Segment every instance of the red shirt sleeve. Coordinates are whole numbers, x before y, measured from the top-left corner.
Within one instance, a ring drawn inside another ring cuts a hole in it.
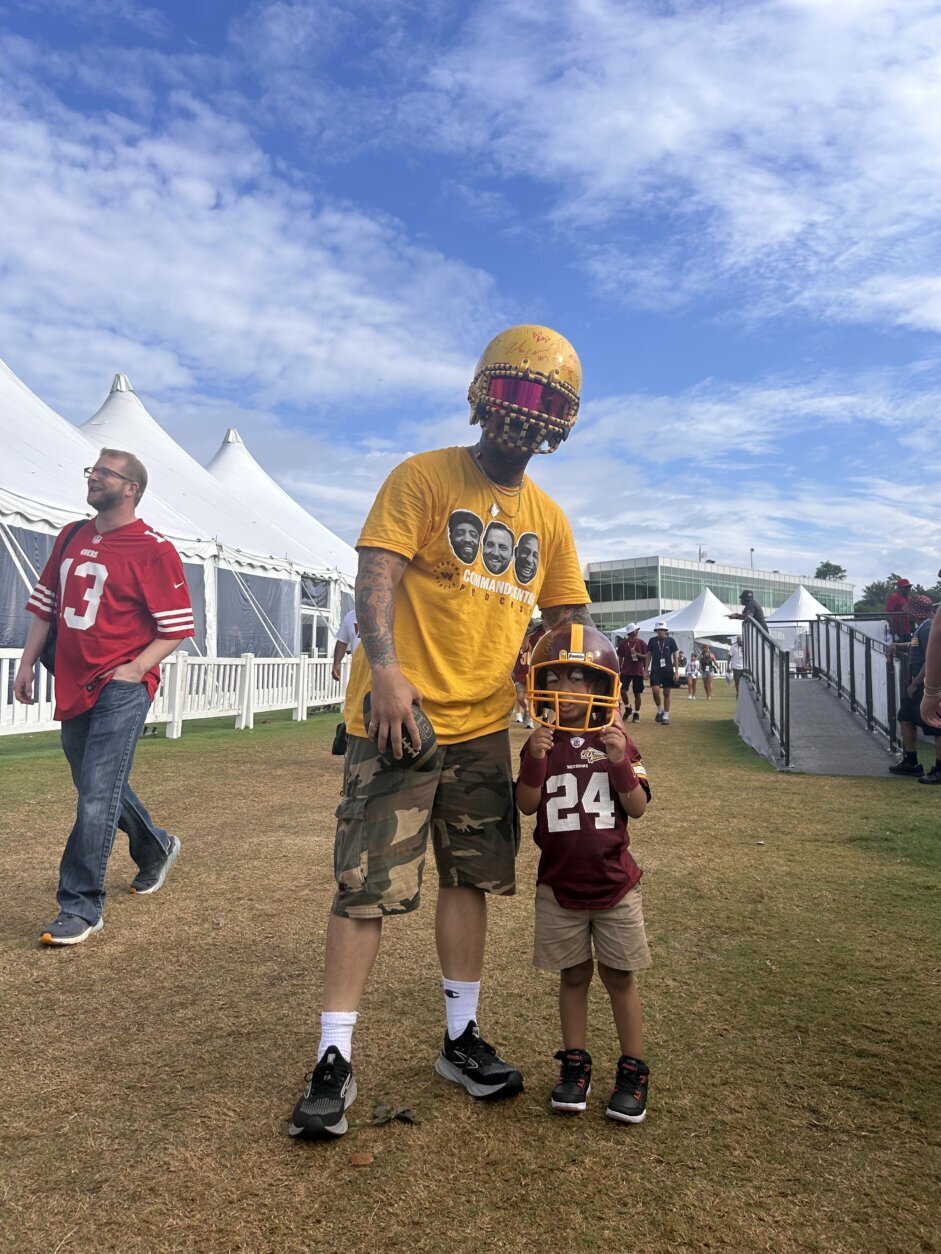
[[[156,622],[158,637],[169,638],[185,638],[195,635],[195,628],[192,608],[181,560],[172,545],[160,545],[160,552],[148,570],[142,589],[146,606]]]

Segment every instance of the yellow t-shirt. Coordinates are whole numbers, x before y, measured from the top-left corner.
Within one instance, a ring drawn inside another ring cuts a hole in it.
[[[399,666],[423,696],[422,704],[442,744],[463,741],[504,729],[516,697],[511,674],[535,607],[590,603],[568,521],[559,506],[527,478],[519,498],[492,491],[466,447],[455,447],[412,456],[397,467],[382,486],[356,545],[392,551],[410,559],[395,593],[394,643]],[[372,682],[364,648],[353,655],[344,716],[350,733],[363,736],[362,701]]]

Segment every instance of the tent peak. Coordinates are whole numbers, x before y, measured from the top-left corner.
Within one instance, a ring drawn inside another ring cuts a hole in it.
[[[120,392],[129,392],[133,393],[134,389],[127,375],[122,373],[116,373],[110,391],[111,393]]]
[[[225,444],[239,444],[244,446],[244,442],[236,428],[229,428],[226,432],[223,442]]]

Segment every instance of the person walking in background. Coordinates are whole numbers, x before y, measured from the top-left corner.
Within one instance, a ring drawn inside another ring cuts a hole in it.
[[[699,658],[704,690],[707,701],[711,700],[712,696],[714,679],[718,672],[718,661],[711,647],[707,642],[701,645]]]
[[[512,675],[535,604],[541,606],[543,623],[589,622],[588,596],[568,521],[561,508],[524,473],[534,453],[552,453],[572,431],[578,410],[581,367],[573,347],[548,327],[520,326],[501,333],[484,350],[468,392],[472,424],[481,424],[478,444],[415,454],[390,472],[360,533],[356,604],[362,647],[353,657],[344,713],[349,735],[333,853],[337,887],[327,926],[319,1045],[288,1128],[290,1136],[339,1137],[349,1128],[345,1112],[358,1093],[350,1056],[358,1010],[380,948],[383,920],[418,908],[427,842],[432,841],[439,879],[435,933],[447,1027],[434,1070],[478,1099],[509,1097],[523,1090],[523,1076],[479,1035],[477,1011],[487,932],[487,896],[514,894],[519,825],[514,800],[508,724],[514,701]],[[402,738],[421,744],[413,707],[418,704],[436,732],[436,750],[420,770],[405,769]],[[449,518],[491,518],[478,552],[449,536]],[[511,567],[515,535],[536,538],[526,549],[525,587]],[[364,698],[370,695],[369,722],[364,722]],[[499,539],[488,551],[487,531]]]
[[[592,1059],[587,1047],[589,989],[594,973],[593,944],[600,977],[609,995],[621,1052],[605,1114],[617,1122],[638,1123],[645,1119],[649,1068],[643,1057],[642,1015],[635,973],[650,966],[639,887],[641,872],[629,850],[628,820],[641,818],[651,793],[639,751],[626,732],[617,708],[618,692],[617,655],[601,632],[577,626],[558,628],[542,640],[533,653],[530,684],[540,725],[522,748],[516,802],[523,814],[536,814],[535,840],[540,850],[535,909],[534,966],[560,972],[559,1001],[563,1048],[555,1055],[561,1070],[550,1100],[551,1108],[564,1115],[584,1111],[591,1089]]]
[[[910,607],[911,583],[907,578],[899,578],[896,583],[895,589],[890,593],[886,601],[885,606],[889,628],[893,642],[906,643],[912,639],[912,618],[909,612]]]
[[[676,657],[680,650],[675,639],[668,634],[668,625],[663,619],[655,624],[655,636],[647,642],[647,666],[653,699],[657,708],[655,722],[665,725],[669,725],[671,694],[672,690],[676,685]]]
[[[646,670],[647,646],[640,638],[638,624],[631,622],[624,629],[625,635],[619,639],[616,650],[619,661],[621,684],[621,697],[627,711],[631,712],[632,723],[639,723]]]
[[[134,454],[103,448],[94,466],[86,469],[88,504],[97,511],[94,519],[62,529],[26,607],[35,615],[14,682],[14,697],[23,704],[34,704],[35,669],[54,619],[57,626],[55,654],[55,718],[61,721],[61,741],[78,795],[77,815],[61,858],[58,891],[59,916],[41,933],[41,943],[51,946],[74,946],[102,928],[106,869],[118,826],[128,834],[130,854],[139,869],[129,888],[141,896],[160,890],[180,851],[181,841],[156,825],[128,782],[137,743],[160,678],[159,664],[194,632],[193,612],[180,558],[172,544],[135,515],[147,485],[147,471]]]
[[[331,672],[332,678],[336,681],[340,680],[342,661],[347,652],[352,656],[361,642],[358,632],[355,609],[349,611],[344,617],[337,632]]]
[[[941,614],[935,609],[927,643],[924,674],[924,688],[920,710],[922,723],[929,727],[941,731]],[[941,580],[941,570],[938,578]]]
[[[694,653],[692,653],[686,667],[686,680],[689,700],[696,700],[696,693],[697,683],[701,673],[701,666],[699,657]]]
[[[733,638],[730,644],[729,668],[732,681],[734,682],[736,695],[738,695],[741,679],[744,669],[744,655],[741,641]]]
[[[920,783],[941,786],[941,729],[932,722],[922,722],[921,707],[925,695],[926,653],[932,627],[931,620],[934,608],[928,597],[915,594],[908,599],[908,611],[916,627],[909,642],[897,642],[886,652],[891,657],[897,650],[907,654],[907,666],[904,670],[905,677],[904,692],[898,708],[898,721],[903,747],[903,755],[899,762],[889,767],[889,771],[895,775],[916,777]],[[917,739],[919,726],[929,736],[934,737],[936,762],[927,774],[917,757]]]

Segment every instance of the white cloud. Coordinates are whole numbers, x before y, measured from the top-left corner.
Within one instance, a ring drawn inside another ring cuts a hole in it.
[[[398,221],[340,201],[311,196],[280,176],[244,126],[181,90],[170,93],[158,125],[147,127],[127,116],[76,113],[34,85],[15,97],[23,73],[0,100],[0,116],[7,140],[0,153],[0,263],[4,276],[2,326],[5,357],[34,382],[50,369],[56,377],[43,389],[50,402],[70,413],[85,407],[115,371],[132,365],[151,392],[170,388],[237,389],[243,402],[330,417],[338,401],[347,409],[446,395],[466,386],[474,347],[489,335],[497,302],[489,275],[412,241]],[[23,47],[6,45],[16,69],[24,68]]]
[[[801,302],[824,314],[941,328],[935,283],[941,189],[941,11],[933,0],[812,3],[808,0],[678,3],[666,9],[636,0],[575,0],[566,6],[543,6],[531,0],[493,0],[477,7],[458,45],[434,61],[420,89],[407,96],[396,119],[411,142],[486,156],[486,175],[526,176],[553,189],[555,224],[574,239],[605,288],[658,307],[719,283],[742,285],[773,310]],[[884,291],[885,284],[919,283],[926,272],[932,276],[911,307]],[[652,218],[670,227],[666,247],[644,236]]]

